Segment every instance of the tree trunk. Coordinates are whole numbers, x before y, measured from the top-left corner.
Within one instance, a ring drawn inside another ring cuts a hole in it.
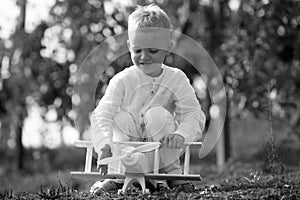
[[[230,133],[230,111],[229,113],[230,109],[230,98],[228,98],[228,94],[226,98],[226,102],[227,106],[226,104],[227,109],[225,121],[224,126],[224,136],[225,150],[224,148],[225,152],[225,163],[230,158],[231,154],[231,150]]]
[[[17,169],[19,170],[23,170],[24,168],[24,147],[22,142],[23,130],[23,125],[26,114],[25,115],[26,109],[26,104],[22,102],[24,101],[25,103],[25,99],[21,99],[21,103],[18,99],[18,96],[16,96],[21,94],[18,94],[14,95],[15,101],[15,111],[17,115],[16,130],[16,141],[17,161]],[[20,7],[21,12],[20,13],[19,21],[18,25],[17,30],[23,33],[25,33],[26,12],[26,6],[27,0],[20,0],[17,2]],[[15,46],[14,49],[21,48],[23,51],[23,43],[19,43],[21,44],[16,44],[19,46]],[[20,73],[23,73],[23,70],[20,70]],[[18,93],[15,90],[14,93]],[[21,87],[20,90],[22,90]]]
[[[17,169],[21,171],[22,170],[24,169],[24,149],[22,141],[22,133],[23,123],[24,119],[20,119],[19,117],[18,121],[19,120],[17,124],[16,131],[16,140],[17,162]]]
[[[212,57],[216,57],[216,53],[224,38],[223,31],[225,17],[224,12],[224,8],[227,3],[227,1],[212,0],[211,10],[208,10],[206,14],[208,21],[208,22],[211,26],[211,31],[210,48],[210,52],[212,56]],[[224,141],[223,139],[224,145],[223,144],[224,148],[225,163],[229,159],[231,155],[230,140],[230,114],[229,116],[230,110],[229,112],[230,106],[230,100],[227,94],[227,109],[226,116],[224,124]],[[217,65],[221,65],[221,63],[217,63]]]

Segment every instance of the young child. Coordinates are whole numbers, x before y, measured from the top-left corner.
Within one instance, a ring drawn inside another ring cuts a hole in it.
[[[133,66],[127,68],[113,77],[110,82],[106,90],[105,94],[92,114],[91,118],[92,132],[92,140],[96,152],[100,155],[101,159],[111,156],[122,155],[122,148],[115,148],[109,144],[113,141],[160,141],[162,146],[160,150],[160,172],[170,174],[181,174],[182,172],[179,159],[180,151],[185,141],[188,142],[201,137],[204,128],[205,118],[195,94],[195,92],[190,84],[188,79],[182,71],[176,68],[172,68],[163,64],[164,59],[171,49],[170,30],[171,24],[168,15],[161,9],[157,6],[153,4],[145,7],[138,6],[136,10],[129,16],[128,27],[128,47],[130,51]],[[91,188],[91,192],[96,193],[101,190],[108,191],[122,188],[123,180],[114,180],[99,181]],[[105,166],[101,166],[99,171],[103,174],[124,172],[120,162],[115,162]],[[177,186],[180,182],[172,181],[170,187]]]

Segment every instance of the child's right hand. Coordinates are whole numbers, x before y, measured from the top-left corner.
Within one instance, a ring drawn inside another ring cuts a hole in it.
[[[168,134],[166,135],[160,139],[161,144],[166,147],[173,149],[179,149],[183,147],[184,141],[184,137],[178,134]]]
[[[109,157],[112,157],[112,154],[110,146],[106,144],[101,150],[102,151],[101,158],[100,156],[99,160]],[[97,169],[99,169],[100,174],[103,175],[107,174],[108,169],[108,165],[97,165]]]

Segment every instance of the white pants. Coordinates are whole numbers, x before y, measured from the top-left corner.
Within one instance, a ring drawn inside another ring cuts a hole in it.
[[[145,114],[143,120],[144,128],[141,128],[140,124],[134,122],[134,120],[130,113],[123,111],[117,113],[114,118],[114,126],[113,141],[141,141],[146,136],[147,141],[153,141],[158,142],[164,135],[175,132],[175,122],[173,116],[167,110],[160,106],[156,106],[149,109]],[[179,157],[181,150],[179,149],[172,149],[165,147],[161,148],[159,154],[160,166],[160,172],[170,174],[181,174],[182,170],[180,164]],[[108,173],[121,173],[125,172],[123,167],[120,162],[113,162],[108,167]],[[147,172],[153,171],[154,161],[154,151],[146,153],[147,158],[148,156],[149,166]],[[112,148],[113,157],[124,154],[121,149],[125,146],[120,145],[120,148]],[[141,135],[141,131],[143,131],[143,136]]]

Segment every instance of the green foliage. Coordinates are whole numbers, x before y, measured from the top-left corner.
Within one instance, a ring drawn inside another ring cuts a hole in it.
[[[284,169],[283,165],[278,155],[277,150],[275,146],[274,139],[273,124],[273,120],[272,103],[270,99],[268,100],[269,108],[269,115],[270,131],[268,136],[267,147],[268,148],[266,160],[264,164],[264,171],[274,174],[279,173],[283,173]],[[270,87],[269,89],[269,94],[270,92]]]
[[[5,197],[1,199],[11,199],[15,200],[20,199],[88,199],[161,199],[220,199],[224,198],[233,199],[292,199],[298,199],[300,196],[300,176],[299,168],[289,168],[282,174],[270,174],[262,173],[260,169],[252,163],[232,162],[230,166],[227,170],[220,174],[215,171],[211,173],[200,172],[204,179],[200,182],[195,182],[196,189],[191,191],[189,190],[183,190],[179,188],[175,188],[171,190],[165,188],[159,191],[148,194],[142,194],[139,189],[132,189],[126,194],[118,196],[117,192],[111,193],[104,193],[99,196],[94,196],[86,192],[82,192],[78,191],[74,181],[71,183],[62,177],[57,178],[57,174],[52,174],[52,178],[45,174],[41,174],[37,177],[32,177],[31,181],[23,182],[24,176],[16,176],[15,179],[18,184],[11,190],[0,189],[0,194]],[[26,191],[28,184],[37,186],[34,191]],[[214,163],[206,166],[204,170],[211,170],[216,167]],[[89,187],[93,182],[85,183],[86,188],[85,191],[89,191]],[[8,182],[13,178],[11,177],[5,181]],[[15,188],[23,184],[23,187]],[[51,178],[51,184],[45,184],[46,182],[50,183]],[[18,192],[19,188],[24,189]],[[47,182],[43,179],[49,179]]]
[[[228,34],[230,35],[220,47],[220,51],[222,51],[226,72],[225,81],[230,87],[230,96],[241,111],[248,110],[260,117],[268,116],[268,99],[273,98],[273,105],[272,109],[275,117],[283,119],[290,119],[294,114],[290,109],[291,106],[299,110],[299,108],[295,102],[299,101],[299,86],[299,81],[296,77],[300,74],[299,63],[299,52],[300,40],[299,36],[300,22],[298,16],[300,9],[299,1],[272,1],[268,2],[262,1],[254,1],[246,2],[242,1],[240,8],[233,16],[232,21],[227,25],[232,29],[228,29]],[[271,92],[273,96],[269,97],[268,86],[271,86]]]
[[[221,199],[225,198],[232,199],[298,199],[300,195],[299,179],[292,178],[290,176],[297,177],[297,173],[292,173],[288,175],[276,176],[265,175],[258,172],[251,172],[244,176],[230,177],[232,178],[223,180],[219,179],[214,181],[215,184],[209,184],[201,186],[192,191],[178,190],[177,189],[171,190],[163,190],[147,194],[142,194],[140,190],[134,189],[129,190],[127,194],[118,195],[116,192],[112,193],[103,193],[99,196],[94,196],[85,192],[79,192],[73,189],[72,186],[64,185],[59,181],[57,186],[52,186],[48,189],[41,187],[40,191],[36,194],[21,192],[14,194],[11,192],[6,192],[4,199],[76,199],[80,200],[87,199],[101,199],[105,200],[112,199]]]
[[[48,199],[52,200],[61,198],[64,199],[65,199],[69,197],[74,193],[74,189],[68,185],[69,186],[63,186],[61,182],[59,180],[58,185],[59,186],[54,187],[53,185],[51,188],[46,191],[45,192],[42,186],[41,186],[40,190],[38,194],[38,195],[44,199]]]
[[[24,156],[24,168],[23,172],[29,175],[37,173],[50,173],[54,171],[65,170],[80,170],[84,169],[85,157],[85,151],[79,148],[75,148],[71,146],[72,147],[63,147],[55,149],[49,149],[44,147],[42,148],[36,148],[26,149]],[[11,174],[16,173],[14,167],[12,167],[15,159],[15,155],[10,151],[6,149],[2,149],[4,150],[0,152],[0,157],[1,167],[0,176],[4,174]]]
[[[204,46],[211,54],[223,75],[232,109],[230,113],[233,116],[241,116],[250,112],[261,118],[265,118],[269,111],[268,102],[271,98],[275,124],[288,126],[287,134],[297,134],[300,138],[300,103],[299,78],[300,72],[299,63],[300,41],[299,31],[300,27],[300,20],[299,16],[300,8],[299,1],[294,0],[272,1],[253,0],[249,1],[242,1],[238,10],[234,11],[229,8],[229,1],[209,1],[195,0],[183,1],[165,0],[155,2],[168,12],[175,29],[193,38]],[[7,149],[7,141],[16,137],[11,129],[22,128],[23,122],[27,115],[28,108],[36,103],[42,108],[42,114],[44,118],[49,110],[55,109],[57,114],[56,121],[67,121],[71,123],[77,117],[81,134],[88,128],[89,110],[84,108],[79,114],[76,105],[85,103],[84,99],[76,100],[73,87],[77,80],[76,74],[81,64],[91,50],[108,37],[126,30],[128,13],[134,9],[136,2],[126,7],[109,1],[90,0],[86,1],[71,0],[67,1],[56,1],[50,13],[50,21],[41,23],[32,33],[27,33],[21,27],[12,35],[9,41],[0,41],[0,49],[1,71],[7,62],[8,70],[0,76],[0,104],[1,138],[5,141],[0,145]],[[125,67],[131,64],[128,53],[120,58],[112,62],[106,72],[100,78],[97,91],[97,98],[101,97],[111,77]],[[172,66],[181,67],[191,79],[198,73],[191,65],[174,55],[170,55],[166,62]],[[105,9],[105,3],[110,3],[112,10]],[[152,1],[139,1],[138,4],[148,4]],[[86,99],[95,99],[95,96],[85,96]],[[177,45],[176,48],[188,48],[188,46],[181,46]]]
[[[3,199],[8,198],[12,198],[12,194],[13,196],[12,191],[13,190],[7,191],[9,190],[4,189],[4,191],[0,191],[0,198]]]
[[[63,148],[51,149],[44,148],[38,149],[30,149],[27,151],[26,158],[25,167],[27,172],[32,173],[39,173],[37,172],[43,173],[60,170],[80,170],[84,168],[85,156],[85,151],[78,148],[74,150],[74,147],[61,147]]]
[[[274,140],[270,139],[272,137],[269,137],[269,138],[266,145],[267,151],[267,153],[263,167],[263,171],[268,173],[275,174],[281,174],[283,173],[285,169],[281,159],[278,154],[278,147],[277,149],[274,143]]]

